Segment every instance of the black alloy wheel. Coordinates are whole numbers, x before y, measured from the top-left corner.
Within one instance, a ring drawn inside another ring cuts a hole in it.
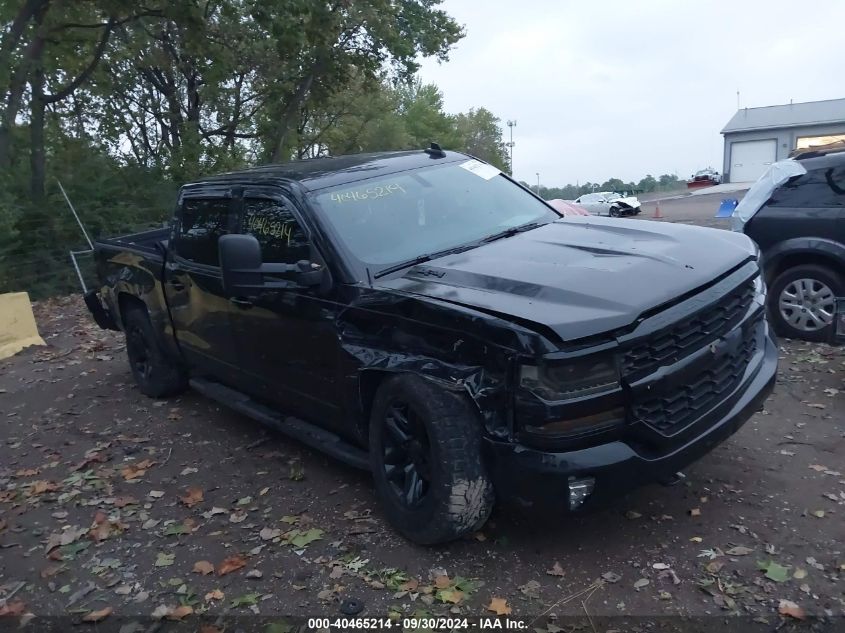
[[[400,402],[392,402],[387,412],[383,433],[383,461],[385,475],[391,489],[401,504],[408,508],[418,507],[423,501],[430,487],[431,481],[431,447],[424,424],[408,403]]]

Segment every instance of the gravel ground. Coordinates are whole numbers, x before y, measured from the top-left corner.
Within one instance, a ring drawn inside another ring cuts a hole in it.
[[[681,486],[644,488],[605,512],[567,520],[496,513],[482,531],[448,546],[422,549],[394,535],[381,517],[367,475],[337,463],[191,392],[169,401],[149,400],[133,386],[120,335],[96,329],[76,297],[36,304],[36,317],[48,347],[31,349],[0,363],[0,417],[3,421],[0,460],[0,614],[19,615],[32,627],[57,615],[62,624],[87,621],[155,628],[182,618],[205,617],[204,633],[233,629],[223,615],[338,616],[358,604],[366,615],[510,615],[521,617],[538,633],[622,629],[604,617],[664,617],[688,616],[718,623],[758,623],[766,630],[794,624],[841,627],[845,621],[845,350],[822,345],[783,341],[778,387],[766,406],[733,437],[689,469]],[[268,632],[287,630],[283,624],[262,622]]]

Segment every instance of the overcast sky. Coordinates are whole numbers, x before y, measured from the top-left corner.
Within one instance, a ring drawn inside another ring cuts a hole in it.
[[[538,171],[542,185],[551,186],[619,177],[627,181],[674,171],[682,178],[707,165],[722,171],[722,128],[736,110],[738,89],[742,108],[845,97],[845,55],[839,30],[845,22],[845,1],[803,2],[792,0],[690,2],[678,0],[445,0],[443,6],[467,31],[444,65],[425,60],[421,73],[423,81],[436,83],[444,93],[447,112],[457,112],[484,105],[500,118],[507,138],[506,120],[515,118],[514,176],[534,185]]]

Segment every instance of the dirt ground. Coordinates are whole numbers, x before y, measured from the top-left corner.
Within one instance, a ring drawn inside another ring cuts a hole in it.
[[[96,329],[77,298],[38,303],[35,313],[47,348],[33,348],[0,363],[0,614],[22,615],[31,628],[48,616],[66,615],[69,622],[94,621],[129,623],[231,614],[272,616],[340,616],[363,607],[362,616],[512,614],[540,633],[621,628],[596,625],[604,616],[733,616],[768,627],[799,624],[797,616],[818,616],[835,627],[845,625],[845,350],[818,344],[782,341],[779,382],[767,405],[733,437],[689,469],[682,485],[645,487],[605,512],[567,520],[527,518],[498,511],[482,531],[445,547],[415,547],[393,533],[382,519],[367,475],[336,462],[193,393],[167,401],[148,400],[133,386],[120,335]],[[666,203],[663,213],[676,221],[705,221],[715,210],[714,201],[698,200],[699,211]],[[587,624],[568,627],[566,615],[587,618]],[[220,618],[207,626],[206,633],[228,628]]]

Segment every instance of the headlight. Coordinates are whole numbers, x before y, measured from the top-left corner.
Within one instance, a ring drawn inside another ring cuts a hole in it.
[[[765,300],[766,298],[767,288],[761,272],[753,281],[755,293],[755,297],[761,305],[765,305]]]
[[[536,365],[522,365],[520,371],[520,386],[544,400],[555,401],[574,399],[616,389],[620,383],[619,373],[612,357],[598,359],[594,358],[566,361],[542,361]]]

